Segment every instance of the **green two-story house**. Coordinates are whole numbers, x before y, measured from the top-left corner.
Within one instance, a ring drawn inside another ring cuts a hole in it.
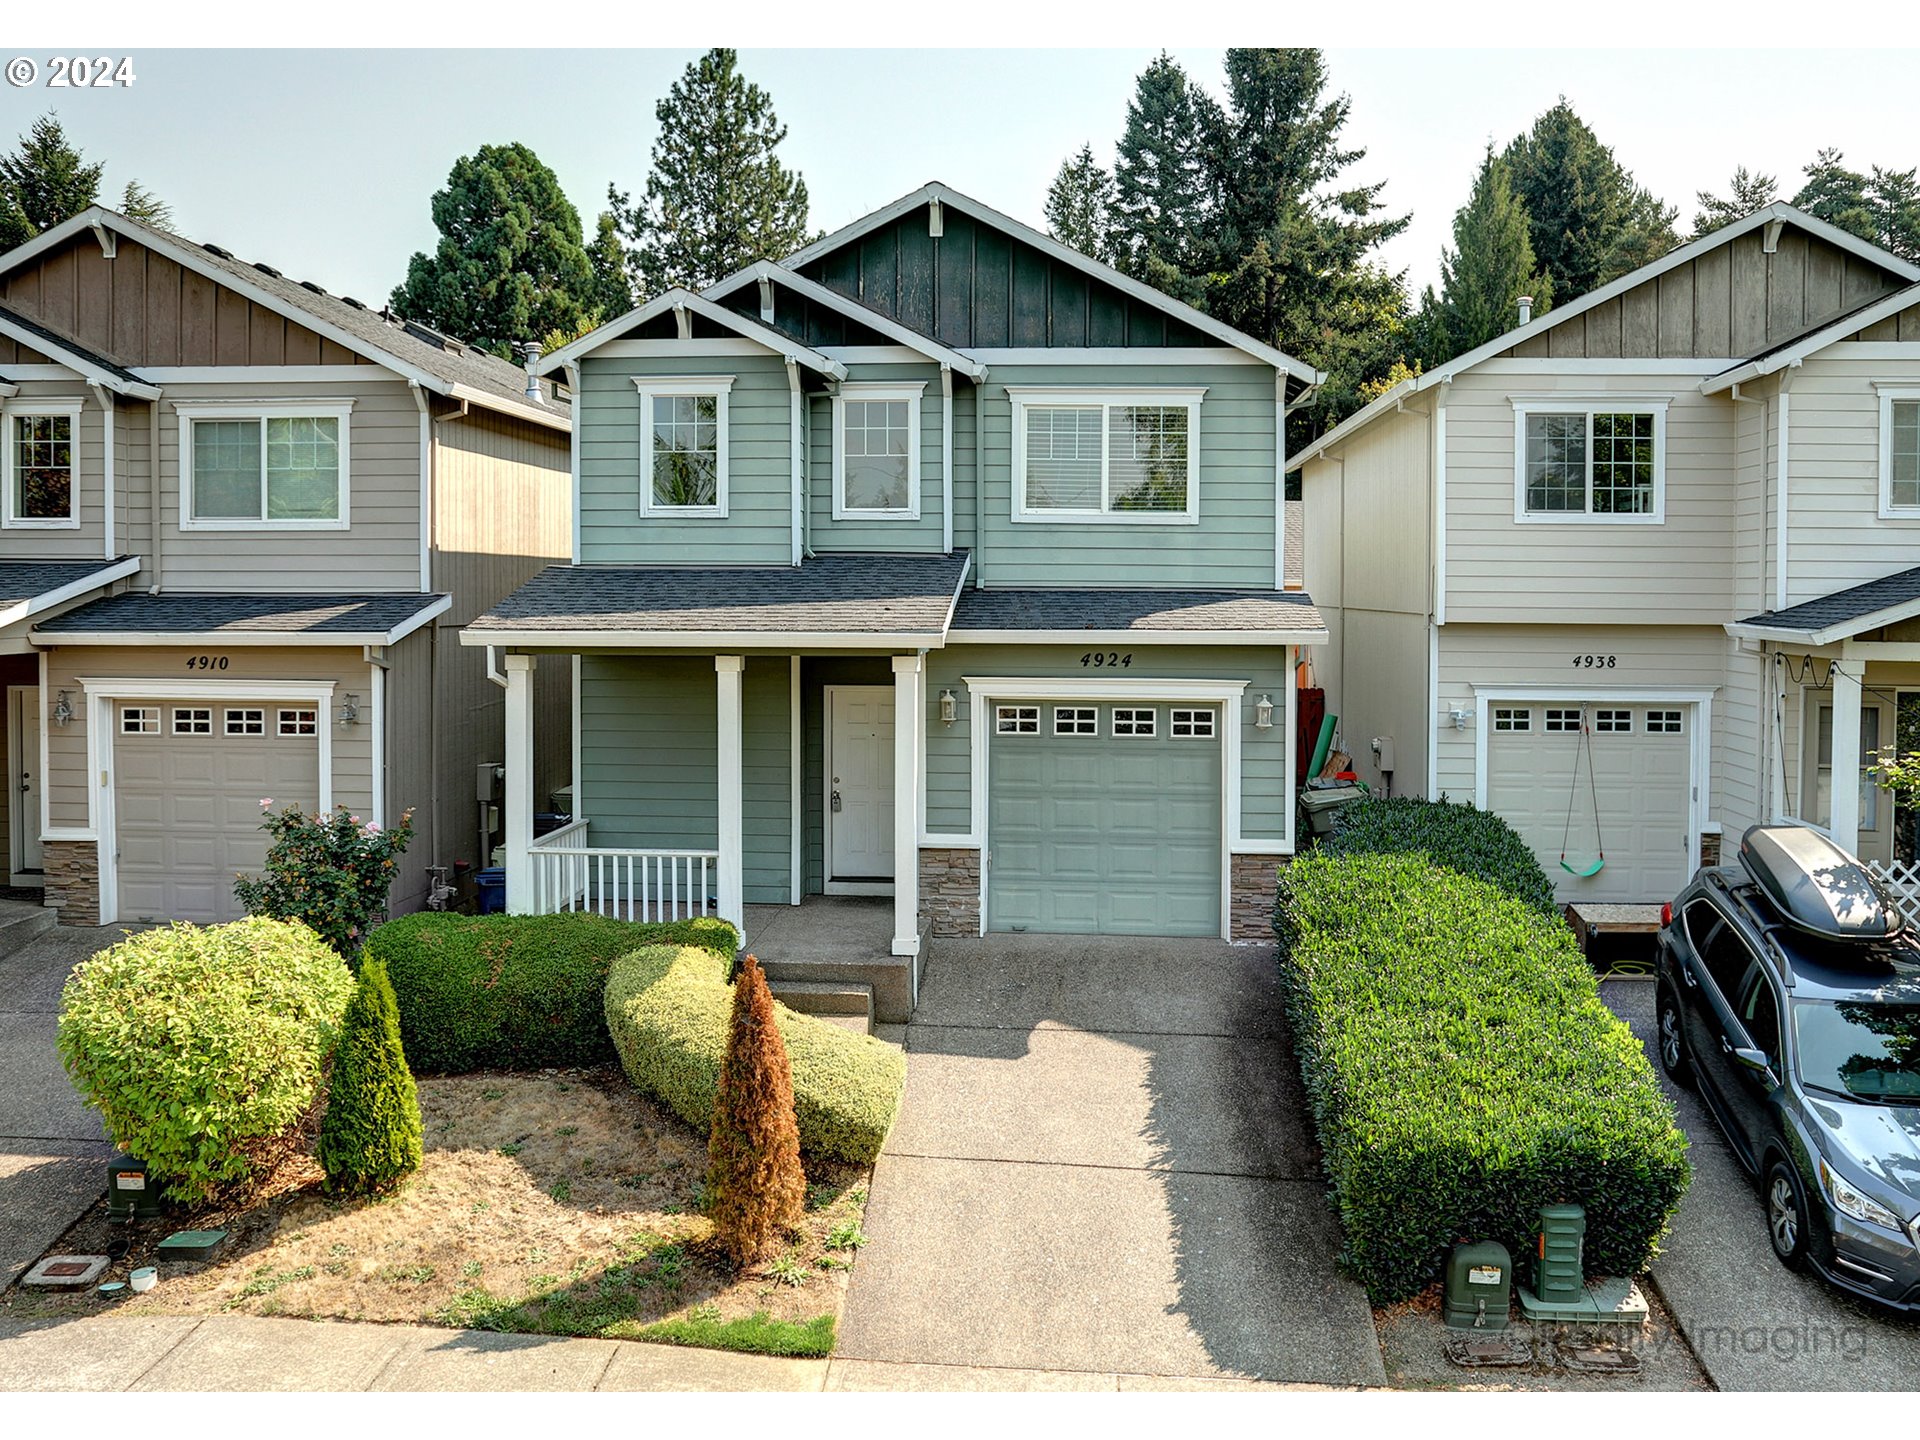
[[[587,907],[644,917],[710,908],[753,929],[753,905],[801,906],[820,894],[891,895],[891,952],[912,970],[929,937],[1011,930],[1232,937],[1266,933],[1277,858],[1292,851],[1297,745],[1292,734],[1297,650],[1326,638],[1289,551],[1283,418],[1322,378],[1307,366],[939,184],[931,184],[783,259],[758,262],[701,293],[674,289],[543,360],[575,397],[573,563],[550,568],[463,631],[464,644],[488,647],[508,695],[507,884],[511,910]],[[571,663],[577,689],[571,823],[536,838],[531,675],[551,663]]]

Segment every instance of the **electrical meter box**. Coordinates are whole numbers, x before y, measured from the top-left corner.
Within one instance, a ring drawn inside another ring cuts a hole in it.
[[[125,1154],[115,1154],[107,1165],[107,1180],[109,1215],[112,1220],[121,1221],[158,1216],[162,1210],[158,1183],[150,1176],[146,1162]]]
[[[1512,1289],[1512,1263],[1507,1248],[1496,1242],[1488,1241],[1456,1245],[1450,1253],[1444,1283],[1444,1321],[1447,1328],[1504,1330],[1508,1322]]]

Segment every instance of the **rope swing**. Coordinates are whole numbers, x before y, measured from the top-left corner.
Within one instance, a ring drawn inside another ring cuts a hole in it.
[[[1582,704],[1580,711],[1578,749],[1570,777],[1570,786],[1560,863],[1562,869],[1579,878],[1590,878],[1601,873],[1606,863],[1598,810],[1597,795],[1587,708]],[[1597,858],[1586,868],[1575,867],[1567,858],[1582,757],[1584,758],[1593,812],[1594,845]]]

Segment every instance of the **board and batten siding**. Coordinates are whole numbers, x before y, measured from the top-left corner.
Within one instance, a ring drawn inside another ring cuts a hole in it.
[[[12,415],[31,412],[46,403],[79,404],[75,483],[79,488],[79,528],[20,527],[0,529],[0,557],[9,560],[101,560],[105,552],[104,412],[97,394],[77,376],[69,381],[22,381],[16,396],[0,401],[0,415],[7,416],[4,443],[12,443]],[[125,472],[116,467],[116,510],[124,505]],[[124,529],[116,533],[115,550],[121,554],[133,552]],[[116,431],[128,418],[124,410],[116,415]],[[121,436],[116,432],[116,451],[119,455]]]
[[[938,365],[850,365],[846,385],[897,382],[922,384],[919,433],[920,515],[918,521],[894,520],[833,519],[835,483],[833,465],[835,406],[830,395],[809,396],[807,474],[809,545],[814,552],[939,553],[943,550],[943,504],[942,451],[943,400]],[[956,522],[955,546],[962,545]]]
[[[782,358],[768,354],[620,358],[587,356],[582,363],[575,421],[581,428],[580,534],[582,563],[714,565],[790,564],[792,539],[791,390]],[[641,516],[641,453],[651,430],[634,380],[647,376],[732,376],[728,402],[728,509],[725,517]]]
[[[1103,647],[1133,654],[1132,664],[1122,669],[1082,667],[1083,646],[950,645],[927,655],[925,728],[926,756],[925,829],[931,836],[969,834],[985,818],[972,816],[970,699],[962,676],[1057,677],[1069,683],[1091,676],[1102,678],[1244,680],[1248,682],[1238,714],[1230,706],[1221,723],[1239,726],[1242,771],[1241,834],[1247,840],[1278,841],[1285,832],[1286,768],[1291,751],[1284,723],[1286,685],[1289,680],[1284,646],[1175,646]],[[1268,731],[1254,729],[1254,706],[1263,694],[1272,697],[1275,721]],[[957,699],[957,718],[950,727],[939,720],[939,694],[950,689]],[[1154,701],[1163,710],[1177,701]]]

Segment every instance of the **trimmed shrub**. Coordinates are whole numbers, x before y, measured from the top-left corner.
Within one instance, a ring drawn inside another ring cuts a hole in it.
[[[67,1072],[121,1149],[147,1162],[173,1199],[198,1203],[250,1173],[248,1146],[286,1131],[311,1113],[354,983],[345,960],[302,923],[253,918],[208,929],[186,923],[137,934],[81,963],[64,987],[57,1039]]]
[[[345,1011],[330,1077],[328,1098],[315,1155],[326,1173],[329,1192],[364,1195],[384,1192],[421,1166],[423,1155],[422,1121],[416,1088],[404,1055],[394,994],[384,966],[370,960],[361,966],[357,987]]]
[[[405,1050],[417,1074],[450,1074],[485,1068],[522,1069],[611,1063],[616,1057],[607,1028],[604,996],[610,967],[615,958],[647,944],[697,945],[730,964],[739,942],[729,923],[711,917],[667,924],[635,924],[588,913],[535,916],[471,916],[423,912],[388,921],[369,936],[366,956],[386,966],[396,995]]]
[[[755,957],[747,955],[736,980],[709,1141],[706,1196],[717,1239],[737,1266],[746,1266],[766,1259],[803,1220],[806,1183],[801,1165],[791,1065],[775,1019],[774,1001]]]
[[[1430,864],[1486,881],[1542,912],[1557,915],[1553,885],[1528,843],[1501,817],[1468,804],[1411,797],[1367,798],[1336,811],[1334,832],[1319,849],[1333,855],[1392,853],[1424,856]]]
[[[605,1000],[606,1022],[628,1078],[691,1124],[706,1130],[712,1124],[732,1001],[727,961],[707,951],[685,947],[653,946],[619,958],[609,975]],[[819,1157],[865,1163],[876,1158],[897,1114],[905,1078],[905,1058],[891,1046],[793,1012],[775,1002],[773,1014],[790,1058],[800,1143],[803,1151]]]
[[[1629,1275],[1644,1268],[1690,1178],[1685,1143],[1640,1043],[1599,998],[1595,978],[1567,928],[1481,880],[1432,867],[1420,856],[1316,854],[1298,859],[1282,872],[1278,925],[1283,992],[1344,1238],[1343,1263],[1378,1304],[1409,1297],[1440,1276],[1447,1248],[1461,1239],[1494,1238],[1520,1257],[1531,1253],[1540,1205],[1571,1200],[1587,1209],[1586,1260],[1592,1272]]]
[[[295,805],[275,814],[270,797],[261,801],[261,825],[273,838],[262,875],[238,877],[233,893],[250,915],[302,921],[350,961],[358,955],[370,930],[386,910],[399,856],[406,850],[413,833],[412,810],[405,812],[396,826],[385,829],[371,821],[364,823],[341,805],[329,815],[308,815]]]

